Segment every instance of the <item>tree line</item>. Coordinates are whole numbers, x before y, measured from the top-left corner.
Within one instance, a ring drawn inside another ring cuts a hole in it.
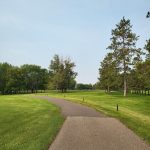
[[[90,90],[95,89],[94,85],[90,84],[77,83],[75,79],[78,73],[74,71],[75,63],[70,60],[72,59],[68,58],[65,58],[67,59],[62,58],[58,55],[54,55],[53,59],[50,62],[49,68],[48,69],[42,68],[43,67],[37,65],[25,64],[19,67],[15,66],[12,65],[6,62],[4,63],[0,63],[0,93],[3,94],[8,94],[29,93],[35,93],[39,91],[40,90],[48,90],[46,89],[53,90],[57,90],[62,92],[66,92],[68,90]]]
[[[100,64],[99,73],[99,82],[100,88],[104,89],[108,92],[110,92],[110,90],[122,90],[122,88],[124,92],[124,96],[126,96],[128,90],[137,90],[140,92],[144,90],[148,90],[149,93],[150,85],[150,39],[146,41],[146,43],[143,49],[141,48],[137,48],[136,45],[137,40],[138,41],[139,37],[132,30],[132,26],[129,19],[125,19],[124,16],[118,24],[117,24],[115,29],[113,29],[111,33],[112,37],[110,38],[111,42],[109,46],[107,48],[109,51],[103,60]],[[145,58],[143,57],[146,56]]]
[[[103,60],[100,64],[99,73],[99,80],[95,85],[87,84],[83,84],[81,83],[77,84],[75,79],[78,73],[74,71],[75,63],[69,58],[63,58],[58,55],[54,55],[51,61],[48,69],[42,68],[41,66],[35,65],[26,64],[19,67],[6,63],[0,63],[0,92],[3,94],[15,93],[36,92],[39,90],[51,89],[52,90],[58,90],[65,93],[68,89],[71,90],[78,89],[76,90],[89,89],[98,89],[96,88],[105,89],[108,93],[112,90],[124,90],[124,96],[126,96],[128,90],[132,90],[133,92],[140,93],[144,90],[149,92],[150,88],[150,39],[146,41],[144,48],[138,48],[136,45],[139,38],[132,30],[132,26],[129,19],[125,19],[124,16],[117,25],[115,29],[113,29],[111,33],[112,37],[110,39],[111,41],[107,48],[108,52]]]
[[[48,80],[48,70],[36,65],[31,65],[27,64],[23,65],[20,67],[12,66],[11,64],[5,63],[0,63],[0,90],[2,94],[12,94],[21,93],[36,92],[39,90],[37,89],[45,90],[47,86]]]
[[[38,91],[39,90],[53,89],[54,90],[60,90],[65,93],[67,89],[74,89],[76,84],[75,78],[77,74],[77,73],[73,71],[75,65],[69,58],[65,59],[59,57],[59,55],[55,55],[51,61],[50,66],[49,64],[49,69],[42,68],[41,66],[35,65],[25,64],[19,67],[11,65],[11,64],[4,62],[6,63],[0,63],[0,93],[5,94],[29,93],[28,92],[34,93]]]

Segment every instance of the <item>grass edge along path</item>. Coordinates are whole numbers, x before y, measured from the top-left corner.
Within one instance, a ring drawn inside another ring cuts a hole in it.
[[[34,98],[28,95],[9,95],[7,96],[0,96],[0,149],[5,150],[47,150],[49,146],[52,142],[57,134],[63,123],[64,119],[61,115],[60,113],[60,109],[55,105],[45,100],[43,100],[39,98]]]
[[[61,93],[53,92],[47,93],[48,96],[56,98],[63,98],[63,99],[82,104],[93,108],[107,115],[107,116],[114,117],[118,119],[125,125],[132,130],[148,144],[150,145],[150,108],[150,97],[148,96],[129,95],[126,97],[124,97],[119,93],[106,94],[106,93],[100,91],[96,91],[96,96],[93,94],[95,91],[85,91],[83,92],[77,91],[69,93]],[[116,111],[116,104],[119,104],[119,111]],[[91,96],[88,95],[92,94],[91,95]]]

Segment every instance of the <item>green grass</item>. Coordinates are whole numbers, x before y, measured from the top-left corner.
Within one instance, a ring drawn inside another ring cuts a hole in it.
[[[45,100],[41,100],[27,95],[12,95],[10,96],[0,96],[0,150],[47,150],[49,145],[53,140],[61,126],[63,122],[64,118],[60,115],[60,111],[59,108]]]
[[[146,96],[132,95],[130,94],[126,97],[122,97],[122,93],[114,92],[110,94],[107,94],[102,91],[73,91],[75,92],[70,92],[65,94],[56,92],[52,92],[48,93],[49,96],[54,97],[58,97],[62,98],[86,105],[87,105],[96,109],[110,116],[118,118],[118,119],[131,129],[138,135],[142,138],[149,143],[150,143],[150,96]],[[116,111],[116,107],[117,103],[119,106],[119,111]],[[84,96],[84,100],[83,102],[83,98]]]

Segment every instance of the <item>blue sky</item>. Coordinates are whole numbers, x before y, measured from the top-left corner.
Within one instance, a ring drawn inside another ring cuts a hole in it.
[[[110,43],[111,31],[124,15],[126,19],[130,19],[133,26],[133,30],[140,38],[137,44],[138,47],[144,47],[145,41],[146,39],[150,38],[150,18],[146,19],[146,14],[150,9],[150,1],[148,0],[99,0],[0,0],[0,62],[7,62],[19,66],[26,63],[40,65],[43,67],[48,68],[50,61],[55,54],[65,57],[71,57],[76,64],[76,70],[78,73],[77,81],[84,83],[94,83],[97,81],[98,73],[98,69],[100,65],[100,61],[102,61],[107,52],[106,48]]]

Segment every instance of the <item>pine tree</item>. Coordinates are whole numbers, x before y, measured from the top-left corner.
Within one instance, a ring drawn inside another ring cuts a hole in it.
[[[108,49],[111,49],[113,54],[115,57],[117,64],[118,62],[118,67],[120,71],[121,74],[122,72],[124,79],[123,78],[124,86],[124,96],[126,96],[127,90],[127,75],[130,71],[132,67],[130,67],[136,63],[136,62],[140,60],[140,55],[142,54],[141,49],[137,48],[136,47],[136,41],[137,41],[139,37],[134,33],[132,31],[132,24],[131,26],[130,21],[128,18],[127,20],[123,17],[120,22],[116,25],[116,27],[113,31],[112,29],[112,34],[111,43]]]

